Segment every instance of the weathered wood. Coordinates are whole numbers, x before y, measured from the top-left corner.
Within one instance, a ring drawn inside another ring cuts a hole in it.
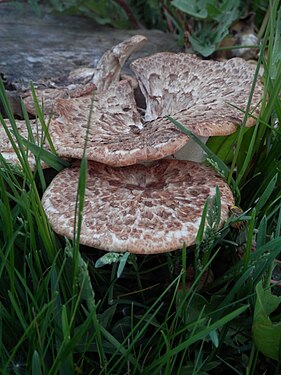
[[[67,74],[71,70],[83,66],[95,66],[103,53],[114,45],[133,35],[140,34],[147,36],[148,41],[145,47],[133,55],[133,58],[150,54],[160,51],[174,51],[178,50],[175,38],[171,35],[155,30],[118,30],[97,25],[91,20],[78,17],[45,15],[39,19],[30,7],[26,6],[20,10],[11,4],[0,4],[0,73],[7,83],[7,88],[13,88],[17,90],[21,90],[28,87],[30,80],[37,84],[41,81]]]

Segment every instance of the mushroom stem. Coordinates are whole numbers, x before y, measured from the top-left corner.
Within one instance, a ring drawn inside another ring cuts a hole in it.
[[[174,154],[176,160],[187,160],[197,162],[202,162],[204,153],[201,147],[196,143],[192,140],[190,139],[183,147]],[[199,140],[203,143],[206,144],[207,141],[209,137],[198,136]]]

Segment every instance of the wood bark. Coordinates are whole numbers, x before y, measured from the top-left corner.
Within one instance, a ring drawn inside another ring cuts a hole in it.
[[[36,87],[46,80],[62,76],[74,69],[83,66],[95,67],[99,59],[105,51],[132,35],[141,34],[148,37],[148,41],[144,48],[133,55],[132,59],[161,51],[177,51],[178,49],[175,39],[171,34],[166,34],[157,30],[118,30],[108,27],[97,25],[91,20],[85,18],[60,15],[56,16],[48,14],[38,17],[29,6],[17,7],[9,3],[0,3],[0,73],[5,82],[6,88],[20,91],[29,87],[32,80]]]

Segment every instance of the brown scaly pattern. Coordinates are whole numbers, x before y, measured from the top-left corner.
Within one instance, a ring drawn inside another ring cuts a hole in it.
[[[181,132],[164,117],[169,114],[198,136],[225,135],[233,133],[242,122],[255,71],[251,65],[238,58],[224,62],[204,61],[185,54],[176,54],[167,52],[136,60],[131,65],[139,81],[146,100],[147,108],[143,119],[137,109],[132,86],[129,80],[113,82],[108,90],[97,91],[95,95],[86,153],[88,159],[108,164],[114,166],[124,166],[151,160],[157,160],[175,153],[188,142],[188,137]],[[59,156],[82,158],[86,135],[86,131],[91,104],[91,96],[73,99],[56,101],[56,111],[62,116],[51,123],[50,131]],[[251,109],[256,117],[259,111],[259,103],[262,98],[262,86],[259,78],[254,92]],[[246,126],[254,125],[254,120],[249,116]],[[241,109],[234,108],[231,104]]]
[[[86,155],[88,159],[115,166],[125,166],[148,160],[156,160],[172,154],[183,146],[188,141],[188,137],[175,128],[173,124],[167,119],[158,119],[152,122],[142,123],[141,117],[138,111],[133,93],[133,89],[129,80],[123,80],[111,85],[110,90],[105,90],[94,94],[86,151]],[[91,107],[92,95],[79,98],[64,100],[59,98],[56,102],[56,112],[62,116],[51,121],[49,131],[59,156],[67,157],[82,158],[86,136],[89,114]]]
[[[131,68],[136,75],[145,98],[147,106],[145,116],[145,121],[151,121],[157,118],[169,115],[180,122],[195,134],[201,136],[227,135],[236,131],[237,125],[241,125],[249,96],[256,68],[238,57],[224,62],[208,61],[200,60],[190,55],[165,52],[136,60],[131,63]],[[259,76],[254,92],[251,107],[254,116],[258,115],[263,93],[261,79]],[[252,126],[255,121],[249,117],[246,126]],[[234,108],[231,104],[241,109]]]
[[[232,193],[226,183],[210,168],[193,162],[172,160],[166,160],[157,161],[151,166],[136,165],[119,168],[115,168],[94,162],[89,162],[80,243],[108,251],[128,252],[143,254],[161,253],[180,249],[185,241],[187,246],[194,244],[199,225],[202,212],[207,197],[215,195],[216,185],[221,191],[221,227],[228,216],[228,206],[234,204]],[[59,173],[51,183],[42,198],[42,203],[51,225],[56,232],[69,238],[73,238],[74,226],[74,214],[79,172],[79,164]]]

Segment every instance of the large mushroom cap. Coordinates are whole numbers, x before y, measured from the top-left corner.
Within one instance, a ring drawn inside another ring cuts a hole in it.
[[[255,67],[239,58],[235,58],[224,62],[199,60],[190,55],[165,52],[155,54],[151,56],[137,59],[131,63],[131,68],[136,75],[143,93],[146,99],[146,106],[145,120],[150,121],[168,114],[180,122],[197,135],[202,136],[227,135],[236,131],[238,125],[242,123],[255,73]],[[261,79],[259,78],[255,88],[251,105],[251,109],[256,117],[259,111],[259,106],[263,93]],[[249,118],[246,125],[250,126],[254,124],[254,120]],[[241,111],[233,106],[240,108]]]
[[[56,112],[62,116],[51,121],[49,131],[56,149],[59,156],[65,157],[82,158],[87,133],[86,155],[88,159],[115,166],[125,166],[144,161],[160,159],[177,151],[187,142],[188,137],[181,132],[167,119],[158,119],[150,123],[143,124],[137,108],[130,81],[124,80],[111,85],[110,89],[97,92],[94,97],[88,134],[87,135],[88,120],[91,107],[92,96],[66,100],[60,99],[56,101]]]
[[[227,185],[211,168],[192,162],[165,159],[149,166],[137,165],[119,168],[114,168],[94,162],[89,162],[81,236],[79,243],[109,251],[128,252],[143,254],[161,253],[175,250],[181,248],[185,242],[187,246],[194,244],[205,202],[208,196],[215,196],[216,185],[220,188],[221,196],[221,226],[228,216],[228,205],[233,205],[234,201],[231,191]],[[45,211],[54,231],[69,238],[73,238],[75,205],[79,175],[79,165],[71,168],[65,169],[57,175],[45,192],[42,201]]]

